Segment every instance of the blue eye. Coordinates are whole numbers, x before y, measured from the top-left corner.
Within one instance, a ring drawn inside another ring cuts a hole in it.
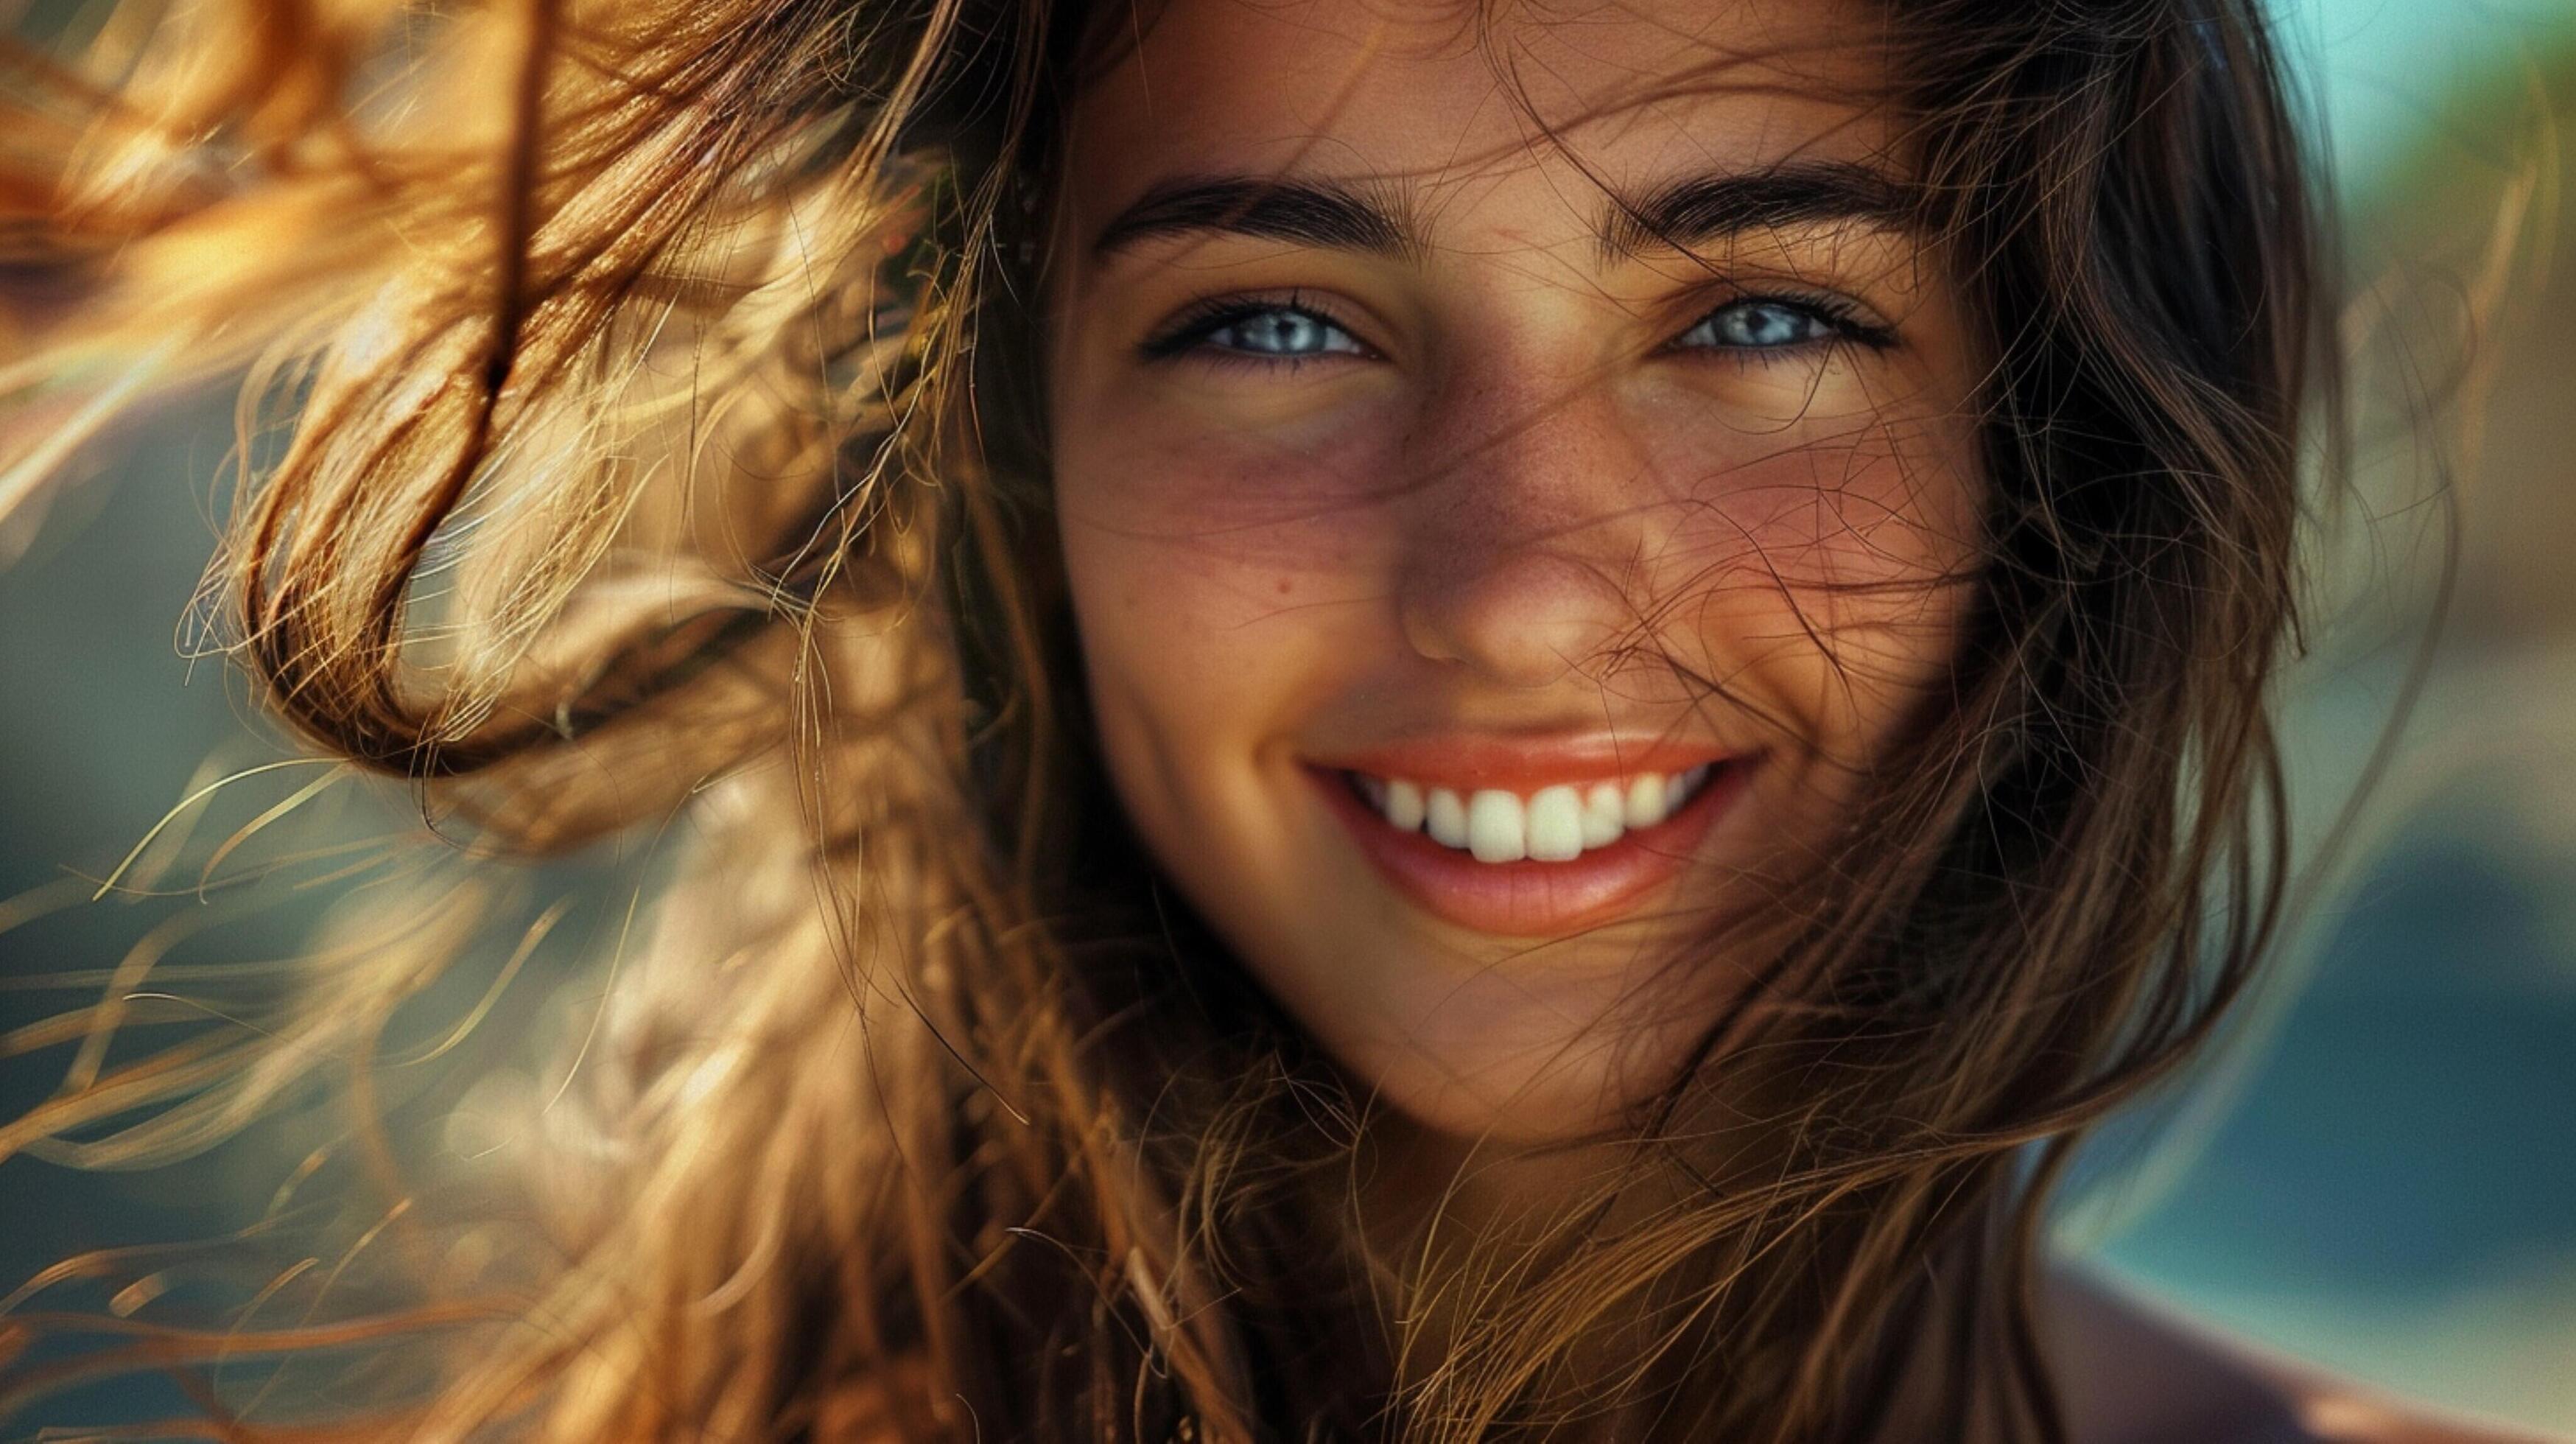
[[[1295,358],[1333,354],[1365,355],[1365,349],[1345,329],[1314,313],[1293,307],[1273,306],[1222,318],[1198,337],[1202,344],[1262,357]]]
[[[1821,302],[1748,298],[1719,307],[1673,341],[1675,348],[1760,352],[1790,349],[1838,340],[1856,340],[1875,348],[1892,344],[1892,335],[1884,328],[1864,324]]]
[[[1145,344],[1149,356],[1166,357],[1192,351],[1211,351],[1246,360],[1296,361],[1335,355],[1366,356],[1372,352],[1344,327],[1303,306],[1280,303],[1255,303],[1224,306],[1184,321],[1162,336]]]

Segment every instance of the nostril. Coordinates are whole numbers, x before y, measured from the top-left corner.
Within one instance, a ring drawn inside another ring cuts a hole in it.
[[[1462,649],[1452,644],[1437,627],[1431,624],[1422,609],[1408,605],[1403,610],[1402,627],[1407,645],[1417,655],[1429,661],[1446,664],[1460,663],[1467,659]]]
[[[1469,573],[1452,569],[1457,561],[1426,558],[1424,568],[1399,581],[1400,626],[1409,649],[1425,660],[1469,669],[1490,685],[1522,691],[1557,686],[1608,650],[1633,615],[1607,567],[1575,555],[1533,548],[1497,558]]]
[[[1552,687],[1579,670],[1582,653],[1561,646],[1558,640],[1573,629],[1560,624],[1552,627],[1533,622],[1502,624],[1487,636],[1462,633],[1408,616],[1405,626],[1406,641],[1415,654],[1431,662],[1470,669],[1489,684],[1519,690]]]

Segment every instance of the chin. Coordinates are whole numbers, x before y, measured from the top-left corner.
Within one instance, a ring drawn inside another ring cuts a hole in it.
[[[1603,1078],[1565,1069],[1515,1069],[1510,1060],[1452,1072],[1427,1073],[1418,1057],[1378,1075],[1374,1087],[1379,1106],[1393,1111],[1411,1126],[1458,1144],[1525,1148],[1593,1140],[1615,1130],[1629,1112],[1607,1089]]]
[[[1654,990],[1634,948],[1619,949],[1622,966],[1609,966],[1595,948],[1550,959],[1548,948],[1522,945],[1472,959],[1425,947],[1396,946],[1338,952],[1343,965],[1325,969],[1278,957],[1247,959],[1255,974],[1335,1062],[1367,1110],[1464,1143],[1532,1146],[1576,1142],[1620,1131],[1665,1087],[1697,1033],[1696,1010],[1665,1004],[1648,1016],[1620,1004]]]

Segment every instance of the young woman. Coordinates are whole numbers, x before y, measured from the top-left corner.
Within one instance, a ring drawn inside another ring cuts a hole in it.
[[[507,0],[487,10],[212,0],[147,26],[123,12],[13,80],[9,395],[25,482],[126,401],[187,376],[255,365],[221,594],[268,702],[325,753],[410,780],[473,851],[560,852],[619,829],[667,829],[672,861],[517,1132],[518,1203],[421,1191],[384,1155],[352,1194],[409,1240],[408,1304],[208,1336],[142,1312],[113,1363],[403,1346],[428,1369],[306,1389],[327,1438],[2213,1440],[2435,1437],[2038,1270],[2043,1204],[2073,1142],[2193,1054],[2257,966],[2278,924],[2283,839],[2265,692],[2291,640],[2302,448],[2334,400],[2313,195],[2258,9],[2240,0],[1614,0],[1180,0],[1140,7],[1023,0]],[[13,1148],[163,1105],[121,1162],[197,1147],[319,1069],[372,1097],[376,1036],[458,947],[454,916],[317,955],[295,991],[160,1054],[86,1070],[4,1138]],[[266,1438],[292,1389],[246,1399],[194,1392],[219,1437]],[[104,1038],[141,982],[126,977],[49,1038]]]

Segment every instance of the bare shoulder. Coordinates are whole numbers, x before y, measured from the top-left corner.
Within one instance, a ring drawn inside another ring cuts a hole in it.
[[[2155,1444],[2186,1440],[2209,1444],[2551,1444],[2543,1436],[2517,1432],[2387,1396],[2365,1386],[2262,1351],[2118,1288],[2091,1272],[2062,1267],[2052,1271],[2044,1294],[2045,1320],[2073,1437],[2080,1444]]]

